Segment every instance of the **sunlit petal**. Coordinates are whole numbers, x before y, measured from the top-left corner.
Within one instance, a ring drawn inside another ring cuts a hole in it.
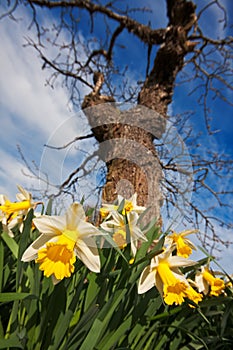
[[[44,246],[48,241],[51,238],[47,236],[49,235],[42,234],[27,248],[23,255],[21,259],[22,261],[27,262],[36,259],[37,257],[38,250]]]
[[[92,237],[88,237],[81,241],[82,242],[77,242],[76,247],[76,253],[79,259],[88,267],[90,271],[96,272],[100,272],[100,261],[99,254],[95,241]]]
[[[86,217],[84,210],[81,204],[77,203],[72,203],[74,204],[71,204],[66,213],[66,225],[67,229],[71,230],[75,230],[80,220],[81,220],[85,221]]]
[[[143,271],[140,277],[138,287],[138,293],[141,294],[145,293],[146,292],[151,289],[151,288],[155,286],[155,272],[151,270],[150,266],[147,266]]]
[[[50,236],[57,235],[61,234],[61,233],[64,229],[66,225],[65,218],[64,216],[54,216],[42,215],[41,217],[35,218],[34,217],[33,222],[36,227],[40,232]]]
[[[94,226],[90,223],[83,221],[79,221],[77,228],[77,230],[79,234],[79,238],[84,238],[91,235],[103,235],[105,234],[100,231]]]
[[[172,256],[171,255],[168,259],[169,265],[171,267],[190,266],[195,265],[198,263],[195,261],[191,260],[178,256],[174,256],[176,255]]]
[[[30,193],[21,186],[19,185],[17,185],[17,187],[20,192],[21,193],[17,193],[16,196],[17,200],[21,201],[26,200],[31,200],[31,196],[32,197]]]

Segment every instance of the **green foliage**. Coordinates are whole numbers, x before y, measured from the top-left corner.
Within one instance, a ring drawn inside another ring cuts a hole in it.
[[[34,262],[28,263],[21,262],[21,257],[28,244],[38,236],[37,230],[32,231],[33,210],[31,210],[24,221],[22,234],[16,226],[14,230],[14,238],[9,237],[6,233],[2,233],[0,239],[0,306],[1,310],[0,327],[0,349],[51,350],[143,350],[151,349],[155,350],[226,349],[233,348],[233,306],[232,291],[229,287],[226,291],[226,295],[205,298],[198,307],[192,308],[186,303],[180,306],[165,306],[162,299],[155,287],[140,296],[137,291],[137,286],[140,274],[149,263],[151,257],[161,252],[164,238],[159,236],[159,229],[153,224],[148,227],[147,237],[148,241],[142,244],[132,264],[128,263],[128,255],[116,248],[100,249],[101,267],[101,273],[97,274],[89,271],[79,259],[75,266],[75,272],[70,278],[62,280],[58,285],[54,286],[50,278],[45,278]],[[151,251],[147,253],[152,241],[159,238],[158,242]]]

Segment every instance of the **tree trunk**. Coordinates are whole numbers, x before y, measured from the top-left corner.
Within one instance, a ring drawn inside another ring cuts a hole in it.
[[[93,132],[96,138],[100,143],[100,156],[106,162],[107,168],[106,184],[103,189],[103,201],[113,202],[119,193],[126,198],[136,192],[138,196],[138,204],[152,207],[150,214],[159,218],[162,201],[161,188],[162,170],[153,142],[154,138],[159,139],[165,130],[168,104],[171,103],[176,76],[183,66],[185,55],[195,46],[187,40],[187,34],[195,22],[195,7],[193,3],[182,0],[167,0],[167,13],[169,22],[164,42],[158,50],[153,67],[144,84],[138,96],[138,106],[122,112],[115,104],[109,104],[104,102],[114,102],[111,97],[100,95],[99,91],[103,82],[103,76],[101,75],[101,85],[95,81],[98,86],[92,93],[85,97],[82,107],[88,119]]]

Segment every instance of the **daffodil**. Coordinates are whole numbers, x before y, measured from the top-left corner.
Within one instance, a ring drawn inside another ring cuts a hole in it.
[[[108,232],[112,234],[112,237],[115,242],[121,249],[127,246],[127,241],[127,228],[129,229],[132,254],[135,256],[136,254],[138,241],[141,240],[146,241],[147,239],[141,230],[137,225],[138,218],[138,214],[135,212],[129,212],[127,218],[127,222],[125,221],[125,217],[116,211],[113,211],[112,214],[113,219],[106,221],[101,224],[101,228]]]
[[[23,216],[27,214],[28,210],[35,207],[37,203],[33,203],[31,194],[22,187],[21,186],[17,186],[20,193],[16,194],[16,199],[17,197],[18,202],[12,202],[4,195],[0,195],[0,220],[2,223],[5,232],[6,231],[11,236],[13,236],[12,229],[15,225],[20,224],[21,224],[23,220]]]
[[[105,218],[114,211],[116,211],[123,200],[124,200],[124,207],[122,211],[122,214],[125,215],[132,211],[133,211],[139,214],[146,210],[146,207],[137,205],[137,194],[136,192],[133,196],[128,199],[126,199],[120,195],[118,195],[117,202],[116,204],[112,204],[104,203],[102,204],[102,208],[100,208],[100,213],[103,219],[104,218]]]
[[[12,228],[18,223],[15,220],[15,219],[10,218],[12,219],[8,221],[8,220],[7,216],[2,213],[0,213],[0,221],[2,225],[3,231],[4,232],[6,232],[10,237],[14,237],[14,235],[12,231]],[[1,204],[3,203],[0,198],[0,202]],[[1,195],[0,195],[1,198],[3,196]]]
[[[204,267],[202,266],[200,271],[196,273],[195,280],[196,284],[198,288],[199,292],[203,292],[205,295],[209,293],[209,291],[211,296],[219,296],[224,291],[225,285],[223,280],[219,278],[214,277],[214,276],[210,271],[208,267]]]
[[[166,237],[165,242],[165,244],[167,244],[170,246],[174,244],[176,245],[177,253],[177,255],[182,257],[187,258],[192,254],[192,250],[196,250],[196,248],[195,246],[186,236],[197,232],[197,230],[186,230],[179,233],[174,232]]]
[[[161,295],[166,303],[170,305],[174,304],[179,305],[187,298],[197,303],[202,299],[202,296],[193,289],[190,285],[185,277],[179,269],[179,267],[190,266],[196,264],[196,262],[171,254],[173,248],[171,248],[156,256],[151,260],[151,264],[144,269],[140,277],[138,288],[138,293],[141,294],[146,292],[153,287],[156,286]]]
[[[1,203],[0,208],[3,214],[9,217],[15,216],[19,214],[26,214],[29,209],[33,207],[34,207],[34,202],[33,204],[31,194],[22,187],[21,186],[17,186],[20,193],[17,194],[16,197],[18,200],[18,202],[11,202],[6,196],[2,196],[1,198],[3,203]]]
[[[102,235],[102,233],[94,226],[90,223],[86,222],[86,217],[82,206],[78,203],[73,203],[68,209],[64,216],[48,216],[46,215],[33,219],[33,223],[42,234],[27,248],[22,257],[22,261],[26,262],[33,260],[40,265],[39,269],[43,271],[46,277],[52,276],[54,285],[67,276],[69,278],[74,271],[74,265],[77,256],[92,272],[100,272],[100,260],[97,245],[93,236]]]

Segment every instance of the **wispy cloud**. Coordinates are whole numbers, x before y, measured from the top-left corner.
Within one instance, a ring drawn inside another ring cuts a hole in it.
[[[4,19],[1,23],[0,40],[1,51],[0,60],[1,69],[0,82],[0,104],[1,126],[0,132],[1,148],[1,165],[0,169],[1,189],[1,193],[6,193],[14,195],[17,182],[18,183],[30,186],[33,181],[23,175],[22,169],[26,170],[17,151],[17,145],[20,145],[23,153],[28,161],[34,161],[39,165],[43,156],[45,162],[45,150],[42,146],[52,141],[53,145],[62,145],[73,139],[76,136],[82,134],[83,130],[88,128],[88,125],[84,118],[77,123],[72,106],[67,107],[68,95],[58,80],[54,90],[44,84],[49,74],[41,69],[41,62],[34,49],[23,47],[24,42],[24,37],[28,34],[27,27],[29,20],[25,12],[23,15],[24,20],[17,23],[8,19]],[[47,158],[50,176],[57,175],[59,164],[66,168],[66,163],[63,155],[58,152],[53,152],[53,156]],[[36,34],[30,31],[30,37]],[[67,171],[63,169],[63,173],[68,173],[70,167]]]

